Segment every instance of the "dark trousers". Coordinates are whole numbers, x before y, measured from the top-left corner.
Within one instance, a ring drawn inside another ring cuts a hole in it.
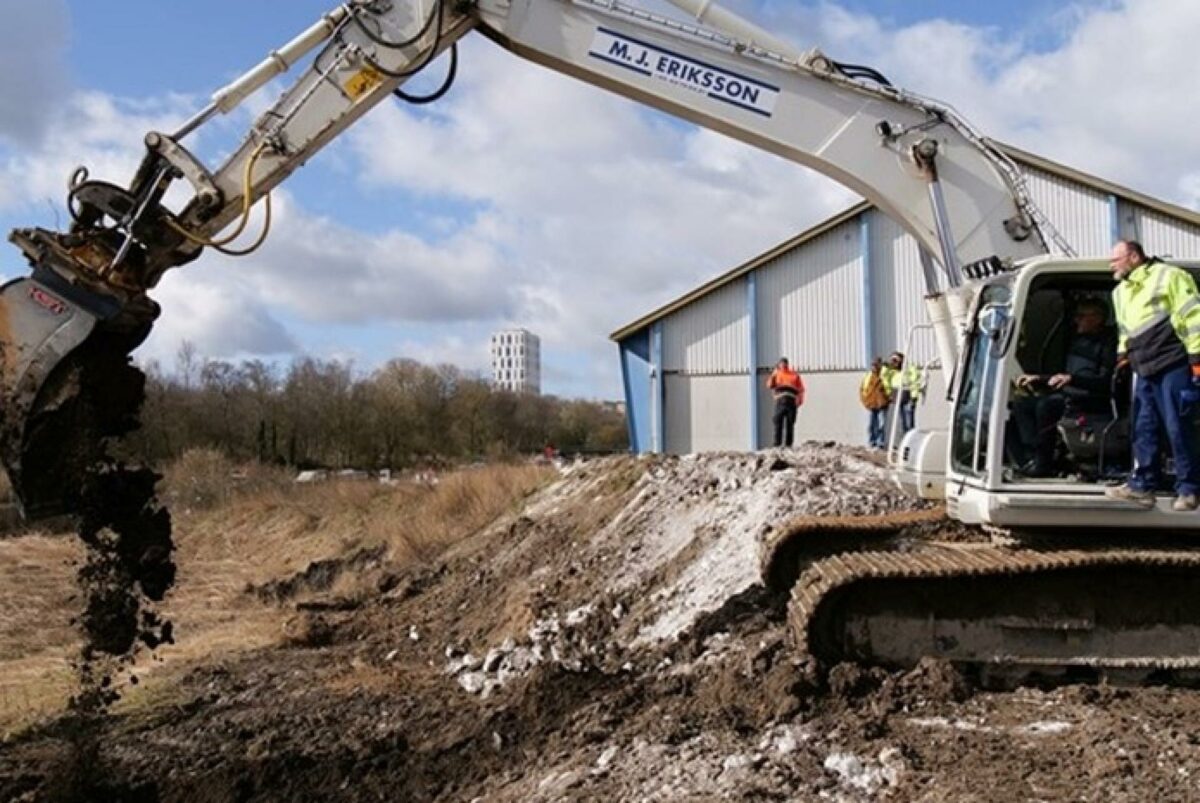
[[[1014,401],[1012,408],[1018,435],[1018,443],[1013,444],[1014,457],[1020,465],[1033,459],[1039,468],[1048,469],[1053,462],[1057,436],[1057,425],[1066,410],[1066,397],[1058,393],[1041,396],[1027,397]]]
[[[795,398],[788,396],[782,396],[775,401],[775,409],[773,417],[774,431],[774,446],[778,447],[784,445],[792,447],[794,439],[794,426],[797,414],[797,407]]]
[[[1155,490],[1159,481],[1162,461],[1159,446],[1160,429],[1165,432],[1174,457],[1177,495],[1200,495],[1200,470],[1194,425],[1195,410],[1185,409],[1181,394],[1191,387],[1191,366],[1185,365],[1151,377],[1136,377],[1133,429],[1133,447],[1135,466],[1129,481],[1130,487],[1140,490]]]
[[[897,406],[898,413],[900,417],[900,426],[901,434],[906,433],[915,427],[915,415],[917,403],[917,399],[906,391],[901,391],[898,401]]]
[[[886,444],[886,435],[887,407],[869,411],[870,416],[868,433],[869,445],[873,448],[883,448]]]

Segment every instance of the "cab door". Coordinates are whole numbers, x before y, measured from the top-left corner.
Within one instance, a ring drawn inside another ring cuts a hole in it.
[[[965,341],[953,409],[949,443],[951,476],[956,475],[959,481],[978,487],[989,487],[988,476],[993,463],[998,463],[1002,450],[1001,438],[997,434],[1003,432],[1003,421],[995,421],[996,402],[997,392],[1003,388],[1006,356],[1011,345],[1014,329],[1010,288],[1005,284],[988,285],[982,292]]]

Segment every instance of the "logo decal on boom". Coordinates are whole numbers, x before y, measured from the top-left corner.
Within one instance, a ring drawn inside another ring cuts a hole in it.
[[[29,289],[29,296],[34,302],[54,315],[63,315],[68,309],[66,304],[53,296],[37,287],[31,286]]]
[[[742,75],[613,31],[599,26],[588,54],[594,58],[704,95],[711,98],[766,117],[772,116],[780,89],[757,79]]]

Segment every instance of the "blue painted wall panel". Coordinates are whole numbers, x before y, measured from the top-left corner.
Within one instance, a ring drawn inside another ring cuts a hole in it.
[[[633,453],[643,453],[651,450],[651,370],[649,329],[645,329],[619,342],[621,368],[624,387],[630,444]]]

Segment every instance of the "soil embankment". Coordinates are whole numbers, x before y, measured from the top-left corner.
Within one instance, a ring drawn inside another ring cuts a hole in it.
[[[353,491],[359,515],[298,514],[296,503],[267,512],[235,503],[180,521],[180,596],[187,597],[194,532],[223,533],[231,544],[254,545],[243,527],[269,535],[285,519],[296,528],[284,543],[310,542],[308,558],[254,573],[236,592],[238,611],[273,611],[281,627],[269,644],[242,650],[188,648],[183,623],[176,648],[189,656],[127,696],[105,724],[106,799],[131,801],[418,800],[474,801],[644,800],[1186,800],[1200,798],[1200,694],[1183,689],[1076,687],[995,694],[977,691],[946,665],[931,661],[904,673],[841,666],[819,679],[794,662],[786,634],[784,603],[758,580],[758,546],[776,527],[797,516],[855,515],[909,509],[911,504],[889,488],[879,468],[850,450],[809,445],[790,452],[677,458],[614,458],[570,466],[558,478],[479,525],[415,549],[399,550],[371,511],[380,505],[431,505],[433,490],[394,500],[405,489]],[[0,799],[51,800],[50,759],[67,738],[54,718],[12,735],[0,750]],[[467,485],[430,522],[472,506]]]

